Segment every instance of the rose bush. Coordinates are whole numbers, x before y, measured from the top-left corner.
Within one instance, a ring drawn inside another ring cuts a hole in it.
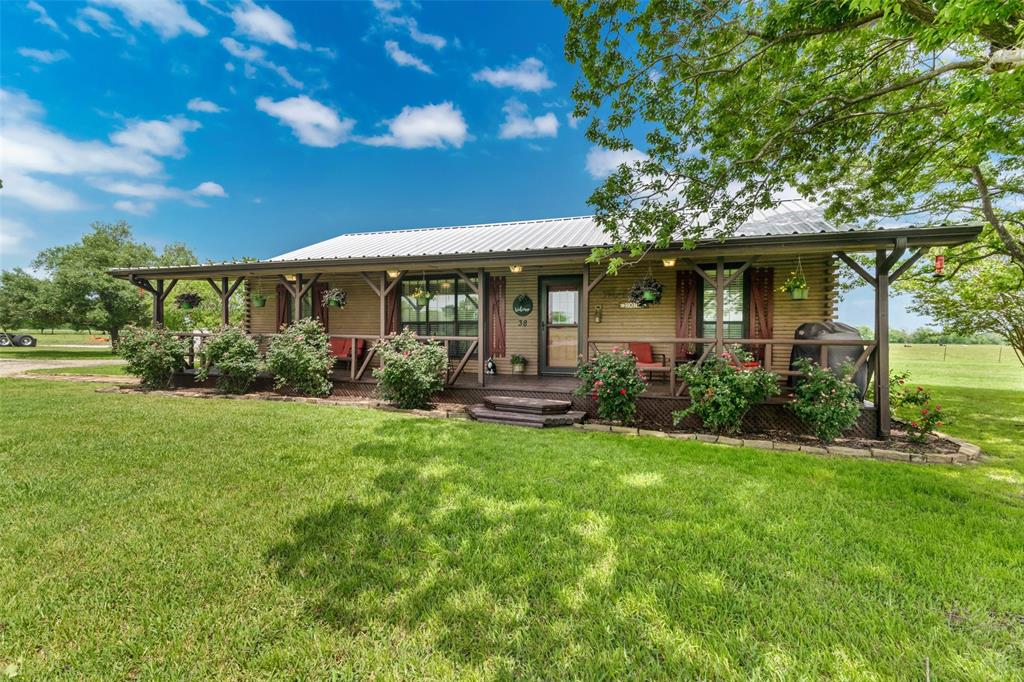
[[[187,349],[185,341],[174,336],[163,327],[147,328],[128,326],[121,333],[115,352],[126,360],[126,369],[129,374],[139,377],[142,385],[149,388],[165,388],[170,385],[172,373],[184,369],[184,357]]]
[[[287,326],[272,339],[267,355],[267,367],[273,373],[275,388],[288,387],[297,392],[313,396],[329,395],[332,386],[329,377],[335,358],[330,354],[328,337],[323,326],[318,320],[307,318]]]
[[[697,415],[705,428],[716,433],[731,433],[739,430],[744,417],[752,406],[780,393],[777,375],[758,367],[745,367],[743,363],[750,363],[752,355],[739,350],[732,350],[710,358],[701,365],[691,364],[680,366],[677,371],[678,376],[686,383],[691,401],[690,407],[673,412],[673,419],[677,425],[690,415]]]
[[[795,400],[789,406],[799,418],[807,424],[821,441],[829,443],[855,424],[861,409],[857,386],[848,380],[853,368],[847,364],[841,369],[839,375],[828,369],[824,369],[807,358],[796,361],[795,368],[806,375],[797,385],[794,392]]]
[[[599,353],[593,360],[585,361],[581,357],[576,376],[580,379],[580,384],[574,392],[579,395],[590,395],[595,402],[598,414],[602,419],[627,424],[634,423],[639,397],[646,389],[646,376],[638,369],[635,356],[629,351],[616,347],[610,352]]]
[[[378,393],[382,399],[404,409],[414,409],[427,407],[433,394],[443,389],[448,362],[448,358],[443,346],[435,341],[424,342],[412,331],[407,328],[400,333],[380,343],[377,347],[377,353],[381,360],[381,367],[373,370],[373,375],[378,381]]]
[[[219,333],[206,339],[199,351],[200,365],[196,374],[196,380],[204,381],[208,378],[210,369],[215,367],[219,372],[217,388],[228,393],[243,393],[247,391],[264,365],[257,342],[236,327],[224,327]]]

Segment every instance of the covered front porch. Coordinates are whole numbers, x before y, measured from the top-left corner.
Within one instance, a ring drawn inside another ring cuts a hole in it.
[[[330,264],[245,264],[197,267],[195,272],[132,272],[127,278],[153,297],[153,324],[163,324],[166,301],[180,279],[206,280],[227,324],[232,295],[244,297],[244,330],[266,344],[283,325],[308,316],[323,321],[338,361],[332,376],[338,393],[362,395],[372,392],[377,343],[407,325],[448,349],[449,360],[445,400],[476,399],[480,390],[507,395],[569,395],[576,385],[573,373],[577,360],[617,346],[630,347],[643,359],[650,380],[646,401],[685,401],[685,387],[674,370],[682,363],[703,363],[710,355],[738,345],[754,355],[759,365],[777,374],[784,383],[794,373],[788,361],[794,346],[809,346],[825,365],[831,348],[856,348],[854,369],[867,366],[875,377],[888,375],[888,293],[890,284],[906,272],[928,248],[899,236],[886,248],[875,249],[871,272],[851,256],[853,249],[775,248],[756,253],[707,249],[684,260],[675,253],[652,253],[616,277],[580,258],[509,259],[476,263],[402,263],[377,270],[357,270]],[[875,339],[862,341],[793,338],[799,323],[834,320],[835,268],[840,261],[852,267],[875,290]],[[660,303],[642,309],[624,303],[626,287],[641,273],[669,281]],[[879,436],[889,434],[888,382],[875,380],[870,402],[865,404]],[[812,293],[801,301],[778,295],[776,283],[791,268],[802,268]],[[194,369],[197,350],[212,330],[179,333],[189,344],[188,366]],[[328,288],[346,291],[345,307],[334,308],[320,298]],[[513,373],[512,355],[526,360],[524,373]],[[415,299],[422,291],[431,291],[429,301]]]

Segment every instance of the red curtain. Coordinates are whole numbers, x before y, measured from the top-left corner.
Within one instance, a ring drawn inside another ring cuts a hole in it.
[[[288,289],[282,284],[278,284],[276,288],[276,299],[277,321],[276,328],[278,331],[284,326],[288,325],[291,321],[291,295]]]
[[[684,338],[694,338],[699,336],[697,327],[698,321],[698,294],[700,290],[700,277],[697,272],[690,270],[676,270],[676,336]],[[692,344],[678,344],[676,351],[678,359],[687,359],[697,355],[697,345]]]
[[[749,296],[751,317],[750,326],[751,338],[766,339],[772,338],[773,334],[774,300],[774,268],[749,268],[749,281],[750,287]],[[763,362],[764,346],[754,347],[754,355]]]
[[[329,330],[329,306],[324,304],[323,299],[323,295],[330,286],[324,282],[318,282],[311,287],[310,291],[312,296],[311,304],[312,317],[320,321],[326,330]]]
[[[505,322],[506,304],[506,277],[488,277],[486,291],[488,298],[488,353],[494,357],[505,357],[506,351],[506,326]]]

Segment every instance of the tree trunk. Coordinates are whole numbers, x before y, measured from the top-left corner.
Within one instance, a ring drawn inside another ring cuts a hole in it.
[[[109,330],[110,340],[112,349],[116,349],[118,343],[119,337],[119,327],[115,327]]]
[[[972,175],[980,196],[983,215],[996,232],[1006,249],[1009,257],[1024,271],[1024,248],[1006,228],[995,213],[992,203],[988,184],[979,166],[975,165],[971,169]]]

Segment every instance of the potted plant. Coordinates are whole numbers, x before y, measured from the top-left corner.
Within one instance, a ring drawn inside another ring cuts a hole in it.
[[[267,296],[261,293],[257,292],[251,295],[251,299],[253,307],[261,308],[265,307],[267,302]]]
[[[791,272],[789,276],[780,288],[780,292],[788,292],[793,300],[805,300],[808,296],[808,286],[806,278],[800,269],[795,272]]]
[[[417,305],[421,307],[425,306],[433,298],[433,294],[424,286],[418,286],[411,292],[411,296],[415,299]]]
[[[647,276],[634,282],[628,294],[628,300],[633,303],[642,307],[660,303],[663,292],[663,286],[659,281],[649,274]]]
[[[332,288],[323,292],[322,299],[323,303],[332,307],[343,309],[345,307],[347,300],[347,294],[344,290],[337,288]]]
[[[510,361],[513,374],[521,374],[525,373],[525,369],[527,362],[526,356],[515,354],[510,357]]]
[[[187,310],[198,307],[201,303],[202,299],[199,294],[192,292],[186,292],[179,295],[175,298],[177,305],[180,309]]]

